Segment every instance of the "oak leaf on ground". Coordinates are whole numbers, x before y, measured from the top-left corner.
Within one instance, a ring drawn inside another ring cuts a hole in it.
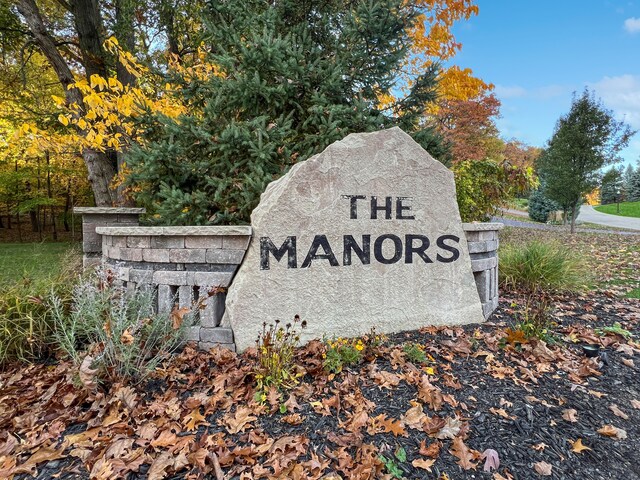
[[[415,467],[426,470],[431,473],[431,467],[435,464],[436,460],[434,459],[414,459],[411,464]]]
[[[581,453],[586,450],[593,450],[589,447],[584,445],[581,438],[578,438],[576,441],[571,443],[572,447],[571,450],[575,453]]]
[[[235,414],[228,413],[223,419],[224,424],[228,427],[227,429],[231,435],[245,430],[250,427],[250,423],[257,419],[252,413],[251,408],[241,406],[236,409]]]
[[[616,427],[611,425],[605,425],[597,431],[601,435],[609,437],[614,437],[618,439],[627,439],[627,434],[625,430]]]
[[[624,412],[615,404],[611,404],[610,406],[609,404],[609,409],[617,416],[626,420],[628,420],[629,416]]]
[[[476,451],[469,448],[463,441],[461,437],[455,437],[453,440],[451,449],[449,450],[451,454],[458,458],[457,463],[465,470],[474,469],[477,467],[477,463],[474,463],[473,460],[480,457],[482,455]]]
[[[462,422],[458,418],[454,417],[450,417],[445,420],[445,424],[435,436],[436,438],[441,439],[454,439],[459,433],[462,426]]]
[[[440,442],[436,441],[432,442],[427,448],[426,444],[426,440],[421,440],[419,447],[419,453],[424,456],[432,458],[438,458],[442,445]]]

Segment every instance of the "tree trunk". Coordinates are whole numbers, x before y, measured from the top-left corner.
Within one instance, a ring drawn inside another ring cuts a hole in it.
[[[53,68],[64,90],[67,103],[71,104],[75,103],[84,108],[83,95],[75,88],[68,88],[75,80],[70,68],[58,50],[52,37],[47,30],[39,10],[34,0],[17,0],[16,4],[18,10],[27,23],[36,43]],[[84,67],[88,76],[94,73],[101,74],[106,74],[106,66],[98,32],[101,31],[101,21],[97,4],[94,0],[75,0],[72,5],[72,11],[84,14],[85,18],[75,18],[78,31],[80,44],[83,49],[83,56],[88,63]],[[82,154],[86,165],[95,200],[96,206],[111,206],[117,203],[116,194],[110,188],[110,184],[116,172],[116,167],[104,153],[89,149],[85,149]],[[84,135],[87,133],[81,130],[80,134]],[[97,54],[97,58],[92,57]]]
[[[107,75],[107,65],[105,55],[102,44],[104,40],[103,35],[104,29],[97,0],[71,0],[69,3],[73,15],[75,28],[78,35],[78,40],[83,59],[83,64],[87,79],[95,74],[105,78]]]
[[[167,36],[169,51],[169,53],[176,55],[180,54],[175,28],[175,5],[171,2],[164,1],[159,3],[159,22],[164,29]]]
[[[39,232],[40,230],[40,226],[38,216],[36,210],[29,210],[29,217],[30,219],[32,232]]]
[[[65,194],[65,202],[63,218],[63,225],[66,233],[70,231],[68,219],[71,203],[70,191],[71,187],[71,180],[69,179],[67,184],[67,188]]]
[[[116,165],[110,160],[106,154],[88,148],[83,151],[83,158],[87,167],[89,180],[92,186],[96,206],[112,206],[118,204],[116,192],[111,189],[111,182],[116,174]]]
[[[571,223],[571,228],[570,233],[573,234],[575,233],[575,229],[576,213],[576,205],[575,203],[572,207],[571,212],[572,212]]]
[[[19,211],[17,214],[16,212],[16,219],[18,231],[19,242],[22,243],[23,239],[22,237],[22,233],[20,217]]]
[[[135,32],[134,25],[136,4],[134,0],[116,0],[115,5],[116,15],[115,34],[121,47],[128,52],[133,53],[135,48]],[[126,69],[121,62],[116,62],[116,76],[123,86],[133,86],[136,82],[136,77]],[[124,186],[120,184],[117,189],[118,206],[134,206],[133,200],[126,197]],[[115,153],[117,168],[117,172],[122,172],[126,161],[126,151],[120,150]],[[118,129],[123,133],[123,129]]]
[[[51,170],[50,155],[49,150],[45,151],[45,155],[47,167],[47,175],[46,179],[47,187],[47,194],[50,201],[51,219],[53,238],[53,240],[58,240],[58,236],[57,227],[55,219],[55,208],[53,204],[53,199],[51,179]]]

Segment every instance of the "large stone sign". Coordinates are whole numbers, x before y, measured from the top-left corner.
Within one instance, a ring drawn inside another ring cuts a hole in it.
[[[287,324],[297,314],[309,325],[302,333],[303,340],[336,336],[358,336],[375,327],[377,332],[388,333],[419,328],[427,325],[481,323],[484,318],[458,209],[452,172],[433,158],[402,130],[395,128],[373,133],[351,135],[333,144],[320,154],[294,166],[289,173],[268,186],[252,216],[253,238],[242,265],[229,290],[222,324],[233,328],[237,351],[253,346],[264,322],[271,323],[277,319]]]

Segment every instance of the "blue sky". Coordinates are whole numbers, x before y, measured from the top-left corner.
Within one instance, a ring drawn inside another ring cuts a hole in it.
[[[476,76],[495,85],[495,92],[502,103],[502,117],[496,122],[504,138],[516,138],[530,145],[544,146],[552,134],[557,118],[570,110],[572,91],[581,92],[587,85],[619,119],[623,119],[636,130],[640,130],[640,1],[589,0],[478,0],[479,15],[456,25],[453,30],[457,40],[463,44],[462,49],[452,61],[459,66],[471,68]],[[635,164],[640,158],[640,132],[633,137],[629,147],[622,152],[625,162]]]

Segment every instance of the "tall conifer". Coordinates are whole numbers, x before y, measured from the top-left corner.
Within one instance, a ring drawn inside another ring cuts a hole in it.
[[[428,125],[424,115],[427,105],[435,100],[436,69],[428,70],[411,86],[398,84],[397,80],[407,58],[409,41],[407,31],[419,14],[403,0],[309,1],[219,0],[209,2],[205,20],[207,27],[204,42],[210,52],[208,61],[218,67],[223,74],[202,80],[182,78],[173,80],[181,84],[181,93],[191,113],[175,120],[158,116],[147,119],[149,126],[144,144],[130,153],[128,182],[140,202],[163,224],[212,224],[248,222],[250,214],[268,183],[282,175],[295,163],[308,158],[350,133],[400,126],[437,157],[445,153],[439,138]],[[387,110],[381,109],[379,99],[391,93],[398,94],[404,87],[408,93]]]

